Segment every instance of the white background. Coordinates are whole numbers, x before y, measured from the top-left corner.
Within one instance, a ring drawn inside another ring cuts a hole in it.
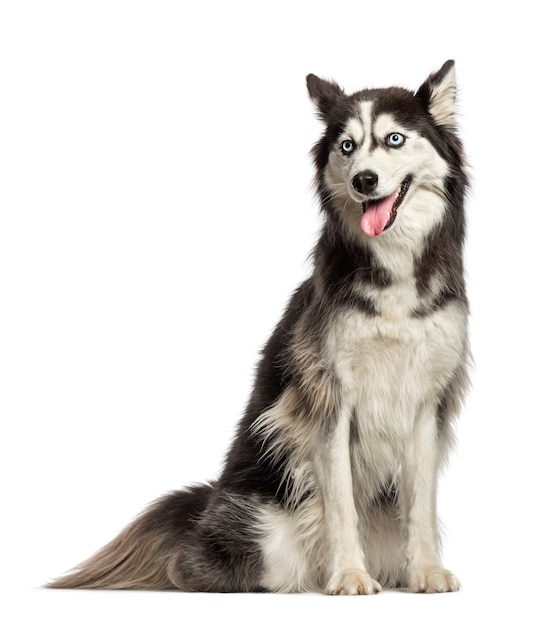
[[[554,36],[547,2],[459,5],[442,2],[305,1],[289,2],[25,2],[3,2],[0,9],[0,377],[1,456],[0,611],[16,610],[5,624],[177,624],[217,618],[234,623],[292,622],[304,610],[310,622],[439,623],[502,623],[511,617],[554,624],[552,596],[554,552],[554,250]],[[440,513],[446,527],[445,561],[463,581],[462,593],[431,597],[389,592],[370,598],[49,591],[36,588],[76,564],[114,536],[145,504],[169,489],[215,477],[249,394],[258,353],[293,289],[311,271],[307,258],[319,228],[318,208],[311,191],[312,171],[308,153],[320,131],[304,87],[307,72],[335,79],[348,90],[393,84],[415,88],[448,58],[455,58],[460,91],[460,121],[475,184],[469,198],[468,277],[472,306],[471,335],[475,358],[474,387],[459,425],[459,446],[441,486]]]

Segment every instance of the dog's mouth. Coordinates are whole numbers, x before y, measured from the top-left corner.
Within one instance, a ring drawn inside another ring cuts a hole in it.
[[[362,202],[363,215],[361,219],[361,227],[364,233],[370,237],[379,235],[392,226],[396,218],[398,209],[402,203],[407,193],[411,183],[411,176],[407,176],[396,191],[387,197],[376,199],[368,199]]]

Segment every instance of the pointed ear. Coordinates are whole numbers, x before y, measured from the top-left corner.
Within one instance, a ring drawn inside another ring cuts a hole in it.
[[[445,62],[439,71],[430,75],[416,93],[416,96],[422,99],[427,106],[430,113],[438,125],[451,127],[455,127],[456,99],[456,91],[455,68],[454,61],[450,60]]]
[[[341,98],[345,97],[344,91],[334,82],[330,82],[322,79],[313,74],[309,74],[306,79],[309,95],[318,111],[320,118],[326,121],[332,109]]]

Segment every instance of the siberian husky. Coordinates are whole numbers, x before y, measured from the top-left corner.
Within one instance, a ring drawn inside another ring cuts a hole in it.
[[[348,96],[337,84],[309,74],[306,85],[325,130],[312,150],[324,224],[313,254],[313,273],[295,292],[262,353],[253,390],[218,481],[169,493],[152,504],[116,538],[71,573],[47,585],[56,588],[171,589],[206,592],[292,592],[321,591],[331,594],[375,594],[382,586],[406,587],[416,592],[445,592],[458,590],[458,580],[441,564],[436,508],[437,477],[452,442],[453,424],[467,385],[467,327],[468,309],[463,272],[464,198],[468,183],[461,143],[455,131],[455,78],[453,61],[448,61],[413,93],[403,88],[366,89]]]

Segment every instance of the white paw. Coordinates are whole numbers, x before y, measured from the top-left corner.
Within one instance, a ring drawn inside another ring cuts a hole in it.
[[[378,593],[381,589],[380,584],[370,577],[367,572],[361,569],[345,569],[333,575],[327,586],[327,593],[331,595],[369,595]]]
[[[421,593],[437,593],[458,591],[460,587],[458,580],[450,571],[438,566],[430,566],[415,570],[410,575],[410,588],[412,592]]]

